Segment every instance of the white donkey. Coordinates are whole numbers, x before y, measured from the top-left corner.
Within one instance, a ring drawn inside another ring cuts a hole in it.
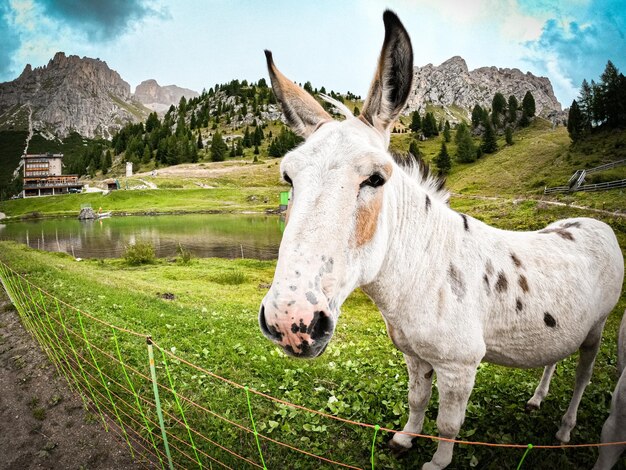
[[[626,442],[626,310],[621,323],[618,344],[618,372],[620,376],[612,397],[610,414],[603,426],[601,438],[603,443],[618,442]],[[613,445],[600,447],[599,456],[593,470],[608,470],[616,464],[622,452],[626,449],[626,445]]]
[[[479,363],[483,360],[507,366],[526,368],[545,366],[544,376],[528,406],[538,407],[546,394],[556,362],[580,350],[573,397],[557,433],[558,440],[568,443],[583,392],[590,379],[605,320],[620,296],[624,270],[622,254],[610,226],[590,218],[560,220],[537,232],[513,232],[496,229],[450,209],[439,182],[415,168],[402,168],[387,151],[391,127],[405,105],[412,85],[412,48],[408,34],[394,12],[384,12],[385,36],[378,66],[361,115],[356,119],[338,102],[347,119],[335,122],[315,99],[276,70],[270,51],[266,55],[273,90],[291,127],[307,141],[284,157],[281,166],[282,175],[293,191],[273,283],[260,308],[259,321],[263,333],[292,356],[312,358],[322,354],[334,332],[342,303],[360,285],[381,310],[392,341],[404,354],[409,374],[409,417],[403,431],[419,434],[431,393],[433,369],[439,391],[438,432],[444,439],[458,436]],[[453,444],[441,440],[431,462],[424,464],[424,469],[442,469],[452,461]],[[412,446],[410,435],[398,433],[389,444],[404,451]]]

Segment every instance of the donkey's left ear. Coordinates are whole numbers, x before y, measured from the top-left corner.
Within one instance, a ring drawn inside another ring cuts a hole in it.
[[[410,38],[406,30],[395,13],[387,9],[383,15],[383,19],[385,27],[385,36],[376,72],[369,91],[361,114],[364,119],[388,137],[390,128],[406,104],[411,88],[413,76],[413,53]]]
[[[332,118],[314,98],[306,91],[289,80],[276,68],[270,51],[265,50],[266,59],[273,90],[276,97],[281,106],[286,119],[290,127],[299,135],[306,138],[310,135],[318,128],[321,123],[332,120]]]

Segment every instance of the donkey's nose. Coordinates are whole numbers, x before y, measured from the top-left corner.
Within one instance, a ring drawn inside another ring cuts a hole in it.
[[[312,320],[307,330],[308,330],[312,340],[316,341],[333,332],[333,328],[332,321],[330,317],[327,312],[321,311],[316,311]]]
[[[277,329],[272,326],[268,326],[265,316],[265,308],[263,303],[261,303],[259,314],[259,324],[262,331],[265,336],[269,339],[277,342],[281,342],[283,334]]]

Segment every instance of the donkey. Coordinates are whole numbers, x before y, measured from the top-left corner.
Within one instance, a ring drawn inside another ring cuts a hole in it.
[[[621,322],[618,343],[618,358],[617,369],[620,376],[612,397],[610,414],[603,426],[601,437],[602,443],[619,442],[626,442],[626,310]],[[626,450],[626,445],[612,445],[600,447],[598,459],[593,470],[608,470],[616,464],[623,451]]]
[[[546,395],[556,362],[580,350],[573,397],[556,435],[561,442],[569,442],[583,391],[590,379],[605,320],[619,299],[624,272],[623,258],[614,234],[608,225],[589,218],[564,219],[535,232],[515,232],[499,230],[447,207],[448,196],[439,182],[415,165],[403,169],[388,152],[390,130],[406,103],[412,84],[413,53],[409,35],[394,12],[384,11],[385,36],[375,75],[360,115],[356,119],[344,105],[325,97],[346,115],[345,121],[335,121],[311,95],[290,81],[275,67],[271,52],[265,52],[273,90],[289,125],[307,140],[285,156],[281,164],[282,177],[293,189],[272,286],[260,305],[259,322],[262,333],[292,356],[311,359],[324,352],[337,325],[340,307],[354,288],[361,287],[381,311],[391,340],[404,355],[409,373],[409,416],[403,433],[420,433],[435,371],[439,393],[438,430],[440,437],[454,439],[460,430],[480,361],[524,368],[545,366],[544,374],[528,406],[537,409]],[[423,469],[443,469],[452,461],[453,442],[440,441],[436,453]],[[398,451],[412,447],[411,434],[396,433],[389,444]]]

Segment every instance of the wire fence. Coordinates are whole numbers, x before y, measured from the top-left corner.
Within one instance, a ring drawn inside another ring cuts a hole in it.
[[[355,432],[369,458],[369,468],[374,469],[383,435],[402,432],[380,426],[351,420],[288,402],[230,380],[179,356],[173,351],[160,346],[151,336],[114,325],[73,306],[31,282],[24,276],[0,261],[0,280],[28,332],[40,345],[60,375],[64,377],[72,390],[82,398],[84,406],[100,420],[105,428],[117,434],[124,440],[137,463],[147,468],[173,469],[178,468],[293,468],[294,459],[298,459],[301,468],[338,468],[361,469],[363,464],[342,457],[341,444],[320,450],[304,437],[295,441],[269,436],[270,432],[260,432],[255,417],[265,416],[268,408],[282,411],[289,418],[300,412],[310,422],[336,424],[335,439]],[[465,445],[476,445],[512,449],[523,454],[516,468],[520,468],[530,449],[557,449],[622,445],[626,442],[598,444],[551,445],[509,444],[465,441],[408,433],[412,436],[433,441],[443,440]],[[240,394],[240,407],[232,408],[232,397]],[[297,433],[304,436],[312,429],[305,424]],[[223,401],[231,403],[228,407],[221,406]]]

